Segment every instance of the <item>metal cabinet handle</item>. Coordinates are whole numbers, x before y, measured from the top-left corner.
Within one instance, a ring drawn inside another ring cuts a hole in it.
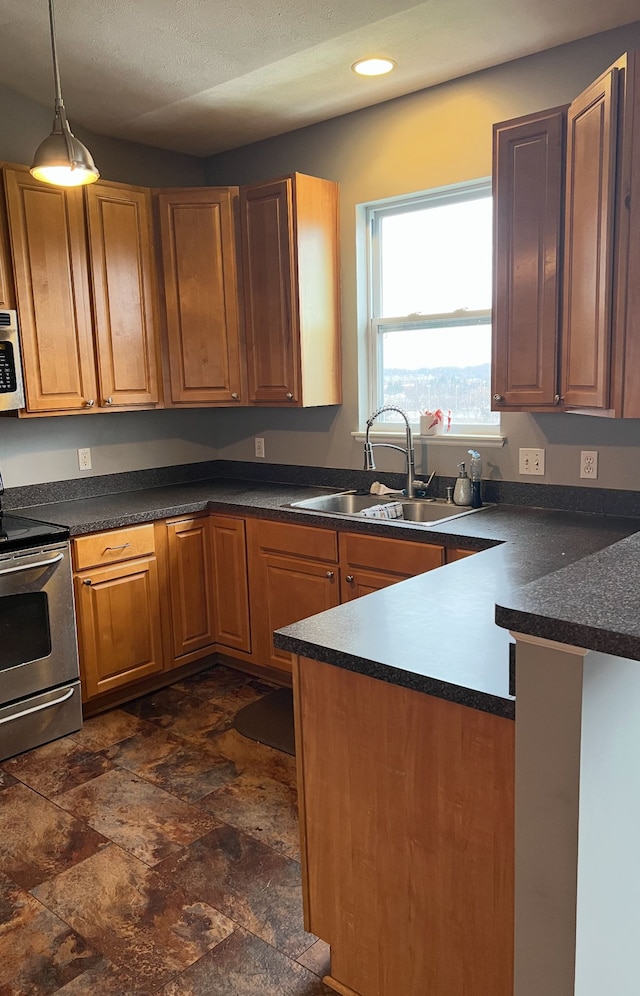
[[[505,399],[503,398],[505,397],[500,394],[494,394],[493,397],[493,401],[497,403],[503,403]]]
[[[286,395],[286,397],[288,400],[292,400],[293,398],[293,394],[290,392],[289,391]]]
[[[91,586],[92,584],[92,580],[90,579],[84,579],[82,583],[84,584],[82,585]]]
[[[107,546],[104,551],[105,553],[109,551],[116,551],[126,549],[132,545],[128,542],[122,545],[112,546]]]
[[[326,578],[329,579],[333,579],[334,577],[335,576],[333,571],[327,571],[326,574]]]
[[[346,575],[346,577],[345,579],[347,583],[353,583],[354,581],[355,580],[353,575]]]
[[[27,564],[21,563],[20,565],[0,570],[0,575],[5,575],[26,570],[48,566],[60,562],[63,558],[63,554],[61,553],[53,558],[42,561]]]
[[[93,407],[95,404],[95,399],[91,398],[85,400],[85,406],[89,408]]]
[[[113,398],[110,396],[106,398],[104,402],[105,405],[112,405],[113,403]]]
[[[1,725],[17,720],[23,717],[54,706],[61,704],[66,701],[74,694],[75,688],[70,688],[64,695],[59,698],[49,702],[43,703],[21,711],[15,714],[0,720]]]
[[[239,396],[237,392],[233,392],[230,397],[234,400],[238,400]]]
[[[554,405],[559,405],[561,401],[562,400],[560,395],[558,394],[557,393],[554,397]]]

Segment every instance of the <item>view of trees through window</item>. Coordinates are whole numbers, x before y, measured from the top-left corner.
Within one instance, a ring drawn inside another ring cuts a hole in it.
[[[373,212],[373,231],[376,256],[373,269],[374,331],[376,338],[378,397],[381,404],[394,404],[404,409],[415,423],[422,411],[439,409],[452,412],[452,424],[486,425],[499,424],[499,414],[490,410],[492,227],[492,204],[488,186],[471,192],[464,190],[424,199],[410,205],[386,206]],[[390,413],[386,420],[395,421],[397,417]]]

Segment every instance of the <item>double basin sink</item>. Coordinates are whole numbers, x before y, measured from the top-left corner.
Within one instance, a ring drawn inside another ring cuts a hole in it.
[[[385,518],[381,520],[390,523],[408,521],[428,524],[451,519],[477,512],[482,510],[453,505],[444,499],[425,498],[383,497],[378,495],[362,494],[351,491],[312,498],[290,503],[289,508],[333,514],[359,515],[366,509],[399,501],[404,509],[402,518]]]

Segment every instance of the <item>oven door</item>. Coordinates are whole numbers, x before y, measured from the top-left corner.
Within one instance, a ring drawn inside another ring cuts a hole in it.
[[[35,551],[21,551],[0,557],[0,704],[5,704],[77,679],[79,674],[69,544],[65,543],[41,548]]]

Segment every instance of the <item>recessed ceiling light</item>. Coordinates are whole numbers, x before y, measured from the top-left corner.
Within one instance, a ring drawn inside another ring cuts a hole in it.
[[[373,76],[382,75],[390,72],[398,66],[393,60],[386,58],[370,58],[359,60],[352,65],[352,70],[360,75],[369,76]]]

